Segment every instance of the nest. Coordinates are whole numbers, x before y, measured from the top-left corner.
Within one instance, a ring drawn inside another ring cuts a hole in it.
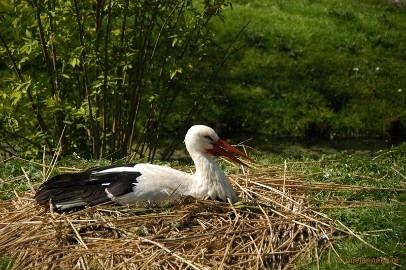
[[[333,248],[331,241],[334,228],[330,219],[317,211],[307,198],[305,176],[297,176],[287,171],[282,164],[258,168],[251,171],[230,173],[229,178],[242,201],[235,204],[185,197],[177,201],[169,201],[159,204],[142,204],[134,206],[101,205],[74,212],[57,213],[48,208],[37,205],[33,199],[33,192],[19,193],[13,200],[0,202],[0,252],[4,265],[10,269],[174,269],[288,269],[294,266],[317,262],[324,252]]]

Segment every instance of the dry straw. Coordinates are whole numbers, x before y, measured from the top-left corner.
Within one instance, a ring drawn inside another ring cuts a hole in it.
[[[355,233],[340,225],[337,230],[334,222],[325,215],[320,213],[306,194],[309,189],[344,189],[348,187],[306,182],[306,175],[298,175],[289,171],[286,163],[266,166],[260,166],[241,173],[238,168],[228,176],[242,201],[234,205],[210,200],[197,200],[188,196],[176,202],[170,201],[159,204],[146,203],[130,207],[126,206],[106,205],[87,208],[76,212],[56,213],[49,208],[38,206],[33,199],[33,191],[17,194],[13,200],[0,202],[0,252],[2,259],[10,262],[7,268],[12,269],[205,269],[288,269],[294,266],[312,263],[318,265],[320,257],[325,253],[335,252],[331,239],[333,232],[339,230],[351,234]],[[330,201],[326,203],[332,207],[341,206]],[[179,168],[187,171],[191,168]],[[25,179],[30,180],[25,172]]]

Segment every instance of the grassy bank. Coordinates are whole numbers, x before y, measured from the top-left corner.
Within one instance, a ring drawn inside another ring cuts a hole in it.
[[[259,165],[246,175],[251,180],[260,179],[269,186],[283,191],[285,184],[290,189],[299,191],[300,197],[306,196],[306,205],[312,210],[328,216],[334,231],[331,237],[331,247],[323,251],[319,251],[321,258],[313,258],[312,262],[298,260],[294,264],[302,265],[303,269],[317,269],[318,265],[322,269],[399,269],[406,264],[406,233],[404,222],[406,215],[404,208],[406,201],[405,185],[406,177],[406,143],[391,149],[377,152],[372,159],[349,154],[344,152],[332,155],[324,155],[318,158],[304,154],[302,158],[289,158],[273,155],[257,157]],[[107,163],[102,161],[86,161],[72,158],[58,163],[54,170],[49,170],[40,163],[14,159],[4,162],[0,168],[0,197],[4,207],[10,199],[16,205],[32,198],[25,192],[30,190],[30,186],[38,186],[47,170],[53,174],[60,172],[86,168]],[[164,217],[185,207],[193,208],[190,213],[201,213],[201,220],[205,219],[203,214],[213,210],[215,215],[233,215],[234,209],[221,206],[220,210],[214,205],[205,204],[195,209],[187,202],[185,206],[176,206],[163,209],[152,209],[152,213],[159,213]],[[244,180],[236,167],[223,163],[224,168],[231,177],[233,184]],[[197,226],[191,220],[181,226],[171,228],[168,232],[177,233],[186,232]],[[144,220],[151,211],[136,212],[136,220],[140,219],[142,224],[147,224]],[[378,258],[384,258],[393,261],[381,263],[370,262]],[[244,206],[236,206],[241,215],[248,213]],[[3,266],[13,261],[8,258],[1,258]],[[268,191],[269,199],[277,201],[274,193]],[[121,211],[117,208],[108,208],[105,213]],[[254,198],[243,196],[244,200],[250,204]],[[70,215],[72,219],[81,217],[80,213],[76,216]],[[189,170],[183,166],[172,164],[182,169]],[[249,222],[241,216],[240,222]],[[262,211],[256,213],[263,218]],[[89,215],[89,210],[81,215]],[[16,194],[22,198],[16,199]],[[179,217],[186,215],[182,212]],[[271,214],[268,218],[274,218]]]
[[[403,65],[406,54],[406,8],[384,0],[342,1],[309,0],[287,1],[253,1],[235,0],[231,9],[224,11],[225,23],[219,21],[215,24],[218,41],[226,44],[248,23],[240,37],[237,46],[244,46],[229,59],[229,65],[222,78],[219,93],[219,102],[226,105],[217,107],[215,112],[222,121],[232,128],[281,135],[305,135],[334,136],[335,134],[347,136],[406,136],[406,114],[404,108],[406,101],[406,70]]]

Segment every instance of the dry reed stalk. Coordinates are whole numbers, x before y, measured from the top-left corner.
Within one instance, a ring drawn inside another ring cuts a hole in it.
[[[188,269],[222,269],[226,268],[239,269],[284,269],[293,268],[294,264],[314,262],[319,265],[320,256],[329,251],[336,252],[330,240],[336,224],[324,214],[317,212],[320,207],[315,207],[305,193],[313,188],[343,190],[350,188],[337,185],[313,182],[311,187],[305,180],[307,176],[298,176],[288,171],[285,164],[281,171],[275,166],[266,167],[262,166],[229,176],[238,194],[244,201],[234,204],[185,197],[180,200],[149,204],[145,203],[130,207],[109,204],[91,207],[76,212],[56,213],[45,207],[38,206],[33,199],[33,191],[18,194],[13,200],[0,202],[0,253],[3,259],[8,257],[11,262],[6,269]],[[340,223],[339,231],[343,231],[363,241],[361,237]],[[47,170],[44,163],[44,179],[50,174]],[[328,204],[334,208],[333,201]]]

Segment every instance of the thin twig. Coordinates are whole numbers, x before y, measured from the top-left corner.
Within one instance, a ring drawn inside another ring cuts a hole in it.
[[[22,170],[27,181],[30,188],[33,194],[34,192],[35,194],[35,190],[31,183],[30,179],[23,167],[21,167]]]
[[[336,222],[340,224],[343,228],[344,227],[349,234],[354,236],[355,237],[363,243],[377,251],[383,254],[387,254],[385,252],[375,247],[367,242],[357,234],[355,233],[341,222],[342,221],[337,220]]]

